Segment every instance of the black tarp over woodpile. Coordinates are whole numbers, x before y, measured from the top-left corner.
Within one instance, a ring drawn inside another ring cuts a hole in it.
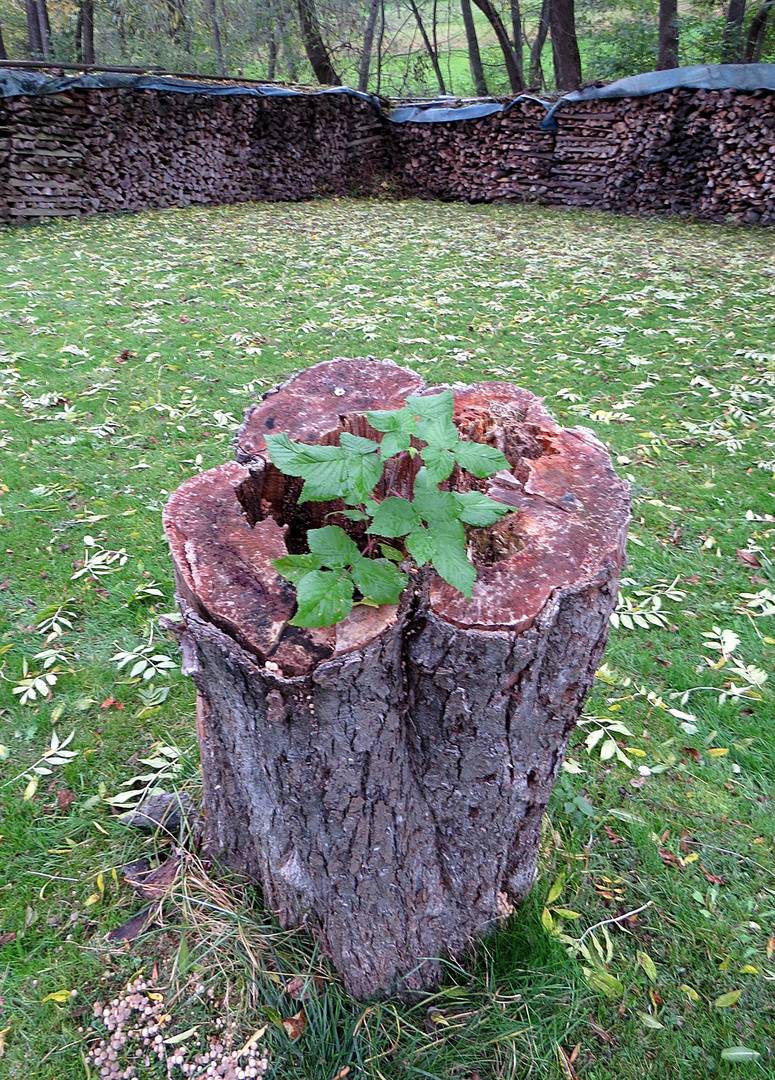
[[[264,434],[285,431],[305,441],[330,443],[343,430],[374,437],[361,411],[402,406],[408,393],[423,392],[421,378],[393,364],[358,360],[322,363],[302,373],[250,411],[238,440],[238,460],[192,478],[174,493],[163,514],[175,570],[185,667],[198,689],[197,718],[210,849],[261,884],[265,901],[285,927],[308,924],[355,996],[432,986],[442,978],[439,957],[459,954],[522,898],[534,880],[543,811],[606,642],[624,551],[630,500],[628,486],[616,477],[605,449],[587,429],[561,429],[531,393],[501,382],[456,389],[454,421],[463,438],[496,445],[511,465],[486,483],[491,495],[516,509],[493,527],[473,530],[468,541],[478,573],[471,603],[428,568],[415,572],[398,606],[358,607],[335,627],[308,630],[290,625],[296,593],[276,572],[270,560],[302,546],[304,529],[333,521],[357,535],[357,527],[335,513],[342,503],[297,505],[299,486],[267,461]],[[448,483],[460,490],[468,481],[456,471]]]

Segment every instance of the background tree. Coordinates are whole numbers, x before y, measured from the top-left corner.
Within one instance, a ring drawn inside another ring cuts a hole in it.
[[[475,91],[478,96],[484,96],[488,95],[488,90],[481,58],[475,24],[471,7],[470,0],[461,0],[461,9],[466,35],[469,64]]]
[[[679,67],[678,50],[679,38],[677,0],[660,0],[659,9],[659,38],[657,70],[664,70]]]
[[[8,58],[3,38],[2,31],[2,26],[0,23],[0,60],[7,60]]]
[[[369,72],[374,35],[377,19],[380,9],[380,0],[371,0],[368,16],[364,33],[364,38],[358,82],[358,89],[365,92],[368,88]]]
[[[544,81],[541,63],[541,56],[549,29],[549,22],[550,0],[542,0],[538,24],[534,40],[530,52],[529,82],[531,86],[539,90]]]
[[[521,61],[518,63],[507,32],[500,15],[491,0],[473,0],[476,5],[486,17],[492,28],[502,51],[512,93],[521,93],[525,88]]]
[[[429,38],[418,7],[415,0],[408,0],[410,8],[412,12],[434,70],[439,88],[441,94],[446,94],[446,88],[445,83],[438,58],[437,48],[434,46]],[[434,38],[436,37],[435,28],[436,17],[434,9],[433,21],[434,25]]]
[[[768,20],[771,12],[775,6],[775,0],[766,0],[760,7],[751,22],[748,33],[746,45],[745,59],[746,63],[760,62],[766,33]]]
[[[726,15],[721,57],[722,63],[738,63],[742,59],[743,47],[743,23],[745,14],[746,0],[730,0]]]
[[[302,38],[309,62],[319,83],[326,85],[338,85],[340,81],[334,69],[321,33],[319,19],[314,0],[298,0],[298,11]]]
[[[574,90],[580,86],[582,80],[580,55],[576,33],[574,0],[550,0],[549,9],[549,18],[556,85],[558,90]]]

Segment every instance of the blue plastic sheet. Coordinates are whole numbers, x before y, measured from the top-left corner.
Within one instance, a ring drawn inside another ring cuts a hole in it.
[[[758,89],[775,90],[775,64],[699,65],[646,73],[626,78],[601,87],[590,87],[569,93],[558,100],[541,123],[542,130],[554,130],[557,125],[555,115],[564,103],[600,99],[612,99],[647,96],[676,88],[717,90],[732,89],[749,92]]]
[[[458,107],[450,106],[442,101],[419,105],[405,106],[391,109],[388,115],[392,122],[400,124],[409,122],[418,123],[429,123],[452,122],[486,117],[494,114],[507,112],[520,101],[527,100],[536,101],[547,110],[551,107],[549,103],[531,95],[520,95],[506,105],[492,101],[479,101]]]
[[[233,96],[270,97],[324,96],[345,95],[354,97],[372,104],[381,112],[380,99],[375,95],[361,92],[347,87],[337,87],[307,92],[270,84],[249,85],[224,85],[160,76],[141,76],[118,73],[87,74],[75,76],[51,77],[39,72],[15,69],[0,69],[0,97],[31,96],[43,96],[64,93],[73,90],[111,88],[129,88],[221,97]]]

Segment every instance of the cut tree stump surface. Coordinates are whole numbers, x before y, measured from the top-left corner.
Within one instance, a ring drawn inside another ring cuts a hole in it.
[[[387,362],[344,360],[320,364],[296,376],[249,411],[237,440],[237,460],[190,479],[174,493],[164,511],[183,622],[184,669],[195,677],[209,847],[262,885],[266,902],[286,928],[304,922],[314,930],[351,992],[359,997],[436,985],[441,977],[440,957],[459,954],[527,892],[534,878],[543,812],[606,641],[624,555],[630,500],[628,486],[615,475],[607,451],[589,430],[560,428],[533,394],[502,382],[455,389],[454,419],[461,435],[502,449],[512,467],[484,482],[455,471],[449,481],[457,491],[475,487],[516,508],[492,527],[469,530],[469,548],[478,572],[471,604],[427,567],[413,574],[399,606],[358,607],[337,627],[310,630],[291,626],[296,591],[273,570],[271,559],[305,548],[306,529],[333,522],[357,534],[357,527],[335,515],[342,503],[296,505],[301,482],[281,475],[266,459],[264,435],[283,432],[307,442],[336,443],[342,430],[374,436],[361,411],[401,408],[407,395],[425,392],[419,376]],[[391,480],[394,490],[411,491],[411,467]]]

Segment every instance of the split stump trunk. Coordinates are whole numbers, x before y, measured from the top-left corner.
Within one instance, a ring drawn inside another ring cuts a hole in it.
[[[184,667],[198,688],[197,718],[210,848],[261,885],[265,901],[284,927],[309,925],[355,997],[431,987],[441,980],[441,957],[458,955],[524,896],[535,876],[542,817],[567,746],[604,649],[624,555],[630,498],[603,445],[585,428],[559,428],[534,394],[497,381],[455,390],[454,420],[462,437],[498,446],[512,466],[485,482],[454,472],[448,483],[458,490],[474,485],[516,509],[490,528],[469,530],[469,550],[478,572],[471,603],[428,568],[413,573],[399,606],[358,607],[337,627],[310,630],[291,626],[296,591],[274,571],[271,559],[306,549],[306,529],[328,523],[358,528],[332,514],[342,503],[297,505],[301,481],[281,475],[268,460],[264,435],[282,432],[305,442],[336,443],[342,430],[374,436],[362,412],[403,407],[406,397],[426,389],[417,374],[389,363],[361,360],[321,363],[296,376],[251,409],[237,439],[236,461],[191,478],[172,495],[163,520],[175,567]]]

